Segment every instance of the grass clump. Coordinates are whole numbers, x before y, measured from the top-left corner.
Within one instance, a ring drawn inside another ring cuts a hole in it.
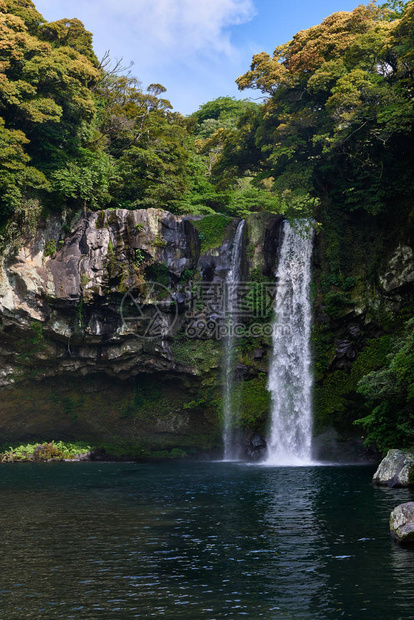
[[[73,459],[78,455],[88,452],[92,447],[83,442],[68,443],[60,441],[56,442],[52,441],[50,442],[21,444],[17,446],[10,446],[7,448],[0,448],[0,463],[22,462],[35,461],[34,462],[55,460],[59,461],[67,459]]]

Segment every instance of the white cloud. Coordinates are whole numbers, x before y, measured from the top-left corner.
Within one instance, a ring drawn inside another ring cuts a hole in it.
[[[70,17],[69,13],[84,19],[88,25],[98,23],[107,30],[108,38],[112,39],[114,34],[121,39],[134,37],[136,49],[157,55],[168,54],[168,59],[179,58],[189,54],[206,54],[223,53],[229,56],[234,51],[230,38],[230,27],[248,22],[255,14],[253,0],[91,0],[87,1],[73,0],[70,4],[63,0],[37,0],[36,5],[50,19],[61,17]]]
[[[180,56],[189,53],[208,52],[216,52],[230,54],[232,50],[229,27],[249,21],[255,13],[252,0],[115,0],[100,0],[99,5],[99,11],[105,11],[119,19],[131,19],[130,26],[138,38],[139,47],[157,48],[175,56]]]
[[[113,59],[123,58],[125,62],[134,61],[133,74],[142,81],[144,87],[153,82],[159,82],[168,88],[167,97],[171,99],[175,108],[186,113],[194,110],[199,104],[221,94],[237,94],[234,79],[247,68],[250,61],[250,50],[246,50],[236,43],[231,43],[236,26],[249,22],[256,15],[255,6],[256,0],[70,0],[34,0],[39,11],[50,21],[66,17],[78,17],[94,35],[94,47],[99,58],[109,49]]]

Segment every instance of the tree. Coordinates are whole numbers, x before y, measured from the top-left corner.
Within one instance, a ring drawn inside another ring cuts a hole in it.
[[[331,202],[345,204],[350,210],[362,208],[374,213],[384,209],[389,196],[411,191],[412,186],[405,183],[414,158],[411,135],[414,119],[410,86],[412,43],[412,4],[408,5],[401,19],[388,20],[389,12],[372,4],[361,6],[351,12],[339,12],[328,17],[320,24],[297,34],[287,44],[277,47],[272,58],[264,53],[254,56],[251,69],[237,80],[239,88],[258,88],[268,97],[255,136],[255,143],[262,153],[261,174],[274,179],[274,186],[280,197],[287,192],[302,204],[305,199],[311,207],[313,198],[330,195]],[[395,153],[403,151],[406,161],[396,163]]]
[[[85,125],[91,122],[95,113],[95,105],[91,88],[100,78],[98,69],[77,50],[67,45],[60,45],[58,41],[48,42],[43,19],[31,2],[24,0],[15,1],[0,1],[0,35],[2,43],[0,50],[0,107],[2,140],[0,146],[0,161],[2,167],[7,167],[7,173],[2,179],[0,201],[6,215],[26,195],[42,190],[51,190],[50,173],[65,165],[69,158],[75,156],[81,147]],[[81,22],[76,22],[78,37],[84,30]],[[46,36],[39,38],[38,33]]]
[[[108,73],[101,82],[96,91],[98,102],[98,129],[97,142],[105,148],[114,161],[117,180],[112,186],[113,202],[127,208],[161,206],[174,210],[177,202],[186,189],[186,165],[188,156],[186,145],[188,135],[184,118],[179,114],[172,112],[170,101],[161,97],[165,92],[165,88],[158,84],[151,84],[145,92],[136,78],[128,76],[119,76]]]
[[[414,318],[406,323],[403,335],[395,340],[392,353],[388,356],[386,366],[377,371],[369,373],[360,381],[358,391],[365,397],[367,406],[370,411],[369,415],[355,422],[363,427],[367,432],[366,444],[376,443],[384,453],[395,446],[408,447],[414,445],[414,417],[413,412],[414,390]]]

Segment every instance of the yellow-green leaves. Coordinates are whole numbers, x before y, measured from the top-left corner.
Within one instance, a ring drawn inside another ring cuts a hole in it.
[[[93,50],[92,41],[92,34],[86,30],[82,22],[77,19],[62,19],[58,21],[44,24],[40,27],[39,32],[40,38],[49,41],[55,47],[69,47],[80,53],[96,66],[98,66],[98,61]]]
[[[95,101],[91,89],[102,78],[91,45],[91,36],[78,20],[63,20],[52,25],[47,29],[43,19],[29,0],[0,0],[0,168],[9,171],[0,186],[0,208],[3,201],[6,210],[17,203],[24,193],[51,187],[46,177],[53,169],[64,165],[67,158],[72,156],[82,144],[82,121],[92,122],[95,114]]]
[[[23,132],[18,130],[10,130],[6,128],[4,120],[0,117],[0,174],[1,172],[1,167],[9,170],[22,170],[28,162],[30,158],[24,151],[24,147],[29,141],[25,136]]]

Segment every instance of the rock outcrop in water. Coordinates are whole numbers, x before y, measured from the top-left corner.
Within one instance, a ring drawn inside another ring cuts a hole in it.
[[[386,456],[381,462],[373,477],[373,483],[378,486],[399,487],[403,487],[414,486],[414,454],[410,452],[395,449],[389,451]]]
[[[408,502],[398,506],[391,512],[390,519],[390,528],[391,534],[395,541],[401,544],[408,545],[414,545],[414,502]]]

